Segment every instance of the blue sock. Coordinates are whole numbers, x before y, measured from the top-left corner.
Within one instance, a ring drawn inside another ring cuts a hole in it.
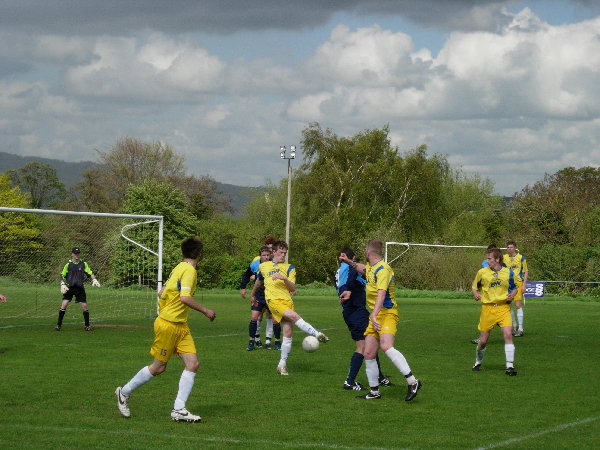
[[[251,320],[249,326],[249,333],[250,339],[254,339],[255,333],[256,335],[257,326],[257,322]]]
[[[364,357],[362,354],[355,352],[352,356],[350,362],[350,366],[346,382],[347,381],[349,384],[353,384],[358,373],[362,365]]]

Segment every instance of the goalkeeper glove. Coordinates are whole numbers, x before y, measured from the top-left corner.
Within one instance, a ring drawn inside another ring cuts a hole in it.
[[[65,282],[63,281],[61,281],[61,283],[60,290],[62,294],[66,294],[67,293],[69,289]]]
[[[100,287],[100,284],[98,280],[97,279],[93,279],[92,281],[92,285],[95,287]]]

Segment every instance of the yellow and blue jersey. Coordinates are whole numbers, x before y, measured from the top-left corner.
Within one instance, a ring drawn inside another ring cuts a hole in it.
[[[509,256],[511,255],[505,254],[503,256],[503,263],[512,270],[515,276],[515,282],[522,282],[524,272],[528,272],[527,262],[525,257],[518,253],[513,257]]]
[[[172,322],[187,322],[190,308],[179,300],[182,297],[193,297],[196,289],[197,277],[196,269],[190,264],[186,262],[181,262],[174,268],[165,284],[164,289],[158,303],[159,309],[159,317]]]
[[[502,266],[497,272],[488,267],[480,269],[477,273],[472,285],[472,289],[478,290],[481,295],[481,303],[506,303],[508,294],[510,292],[516,288],[513,271],[509,267]]]
[[[283,280],[271,278],[273,275],[279,273],[286,277],[293,283],[295,283],[296,277],[296,271],[293,265],[286,263],[274,263],[272,260],[259,264],[259,270],[258,275],[259,279],[263,280],[265,289],[265,296],[267,300],[273,300],[277,299],[284,300],[293,300],[287,286]]]
[[[379,290],[386,290],[385,298],[383,303],[382,310],[397,310],[397,304],[395,298],[395,278],[393,270],[385,261],[382,260],[373,265],[367,263],[365,267],[366,281],[366,300],[368,308],[372,311],[374,308]]]

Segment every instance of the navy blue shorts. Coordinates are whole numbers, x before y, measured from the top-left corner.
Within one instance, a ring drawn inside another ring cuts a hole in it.
[[[352,307],[348,306],[343,309],[343,317],[351,334],[352,339],[356,341],[363,340],[365,339],[364,334],[369,323],[369,317],[370,315],[367,309],[363,307]]]
[[[256,307],[252,303],[251,306],[251,310],[256,311],[262,312],[265,311],[270,313],[270,311],[267,305],[266,300],[265,298],[256,298],[256,299],[258,303]]]
[[[63,295],[63,300],[67,300],[70,302],[75,296],[75,302],[78,303],[87,303],[86,299],[86,295],[85,288],[76,286],[69,288],[69,290],[64,294]]]

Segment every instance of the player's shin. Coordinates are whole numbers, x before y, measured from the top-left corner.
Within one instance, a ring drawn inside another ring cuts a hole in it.
[[[506,367],[507,368],[514,367],[514,362],[515,348],[514,344],[505,344]]]
[[[178,394],[174,403],[174,410],[179,410],[185,408],[186,402],[190,394],[194,384],[196,373],[187,370],[183,370],[180,378]]]
[[[366,373],[370,388],[372,392],[378,392],[379,388],[379,383],[378,378],[379,370],[377,366],[377,363],[375,359],[370,360],[364,359],[365,365]]]

